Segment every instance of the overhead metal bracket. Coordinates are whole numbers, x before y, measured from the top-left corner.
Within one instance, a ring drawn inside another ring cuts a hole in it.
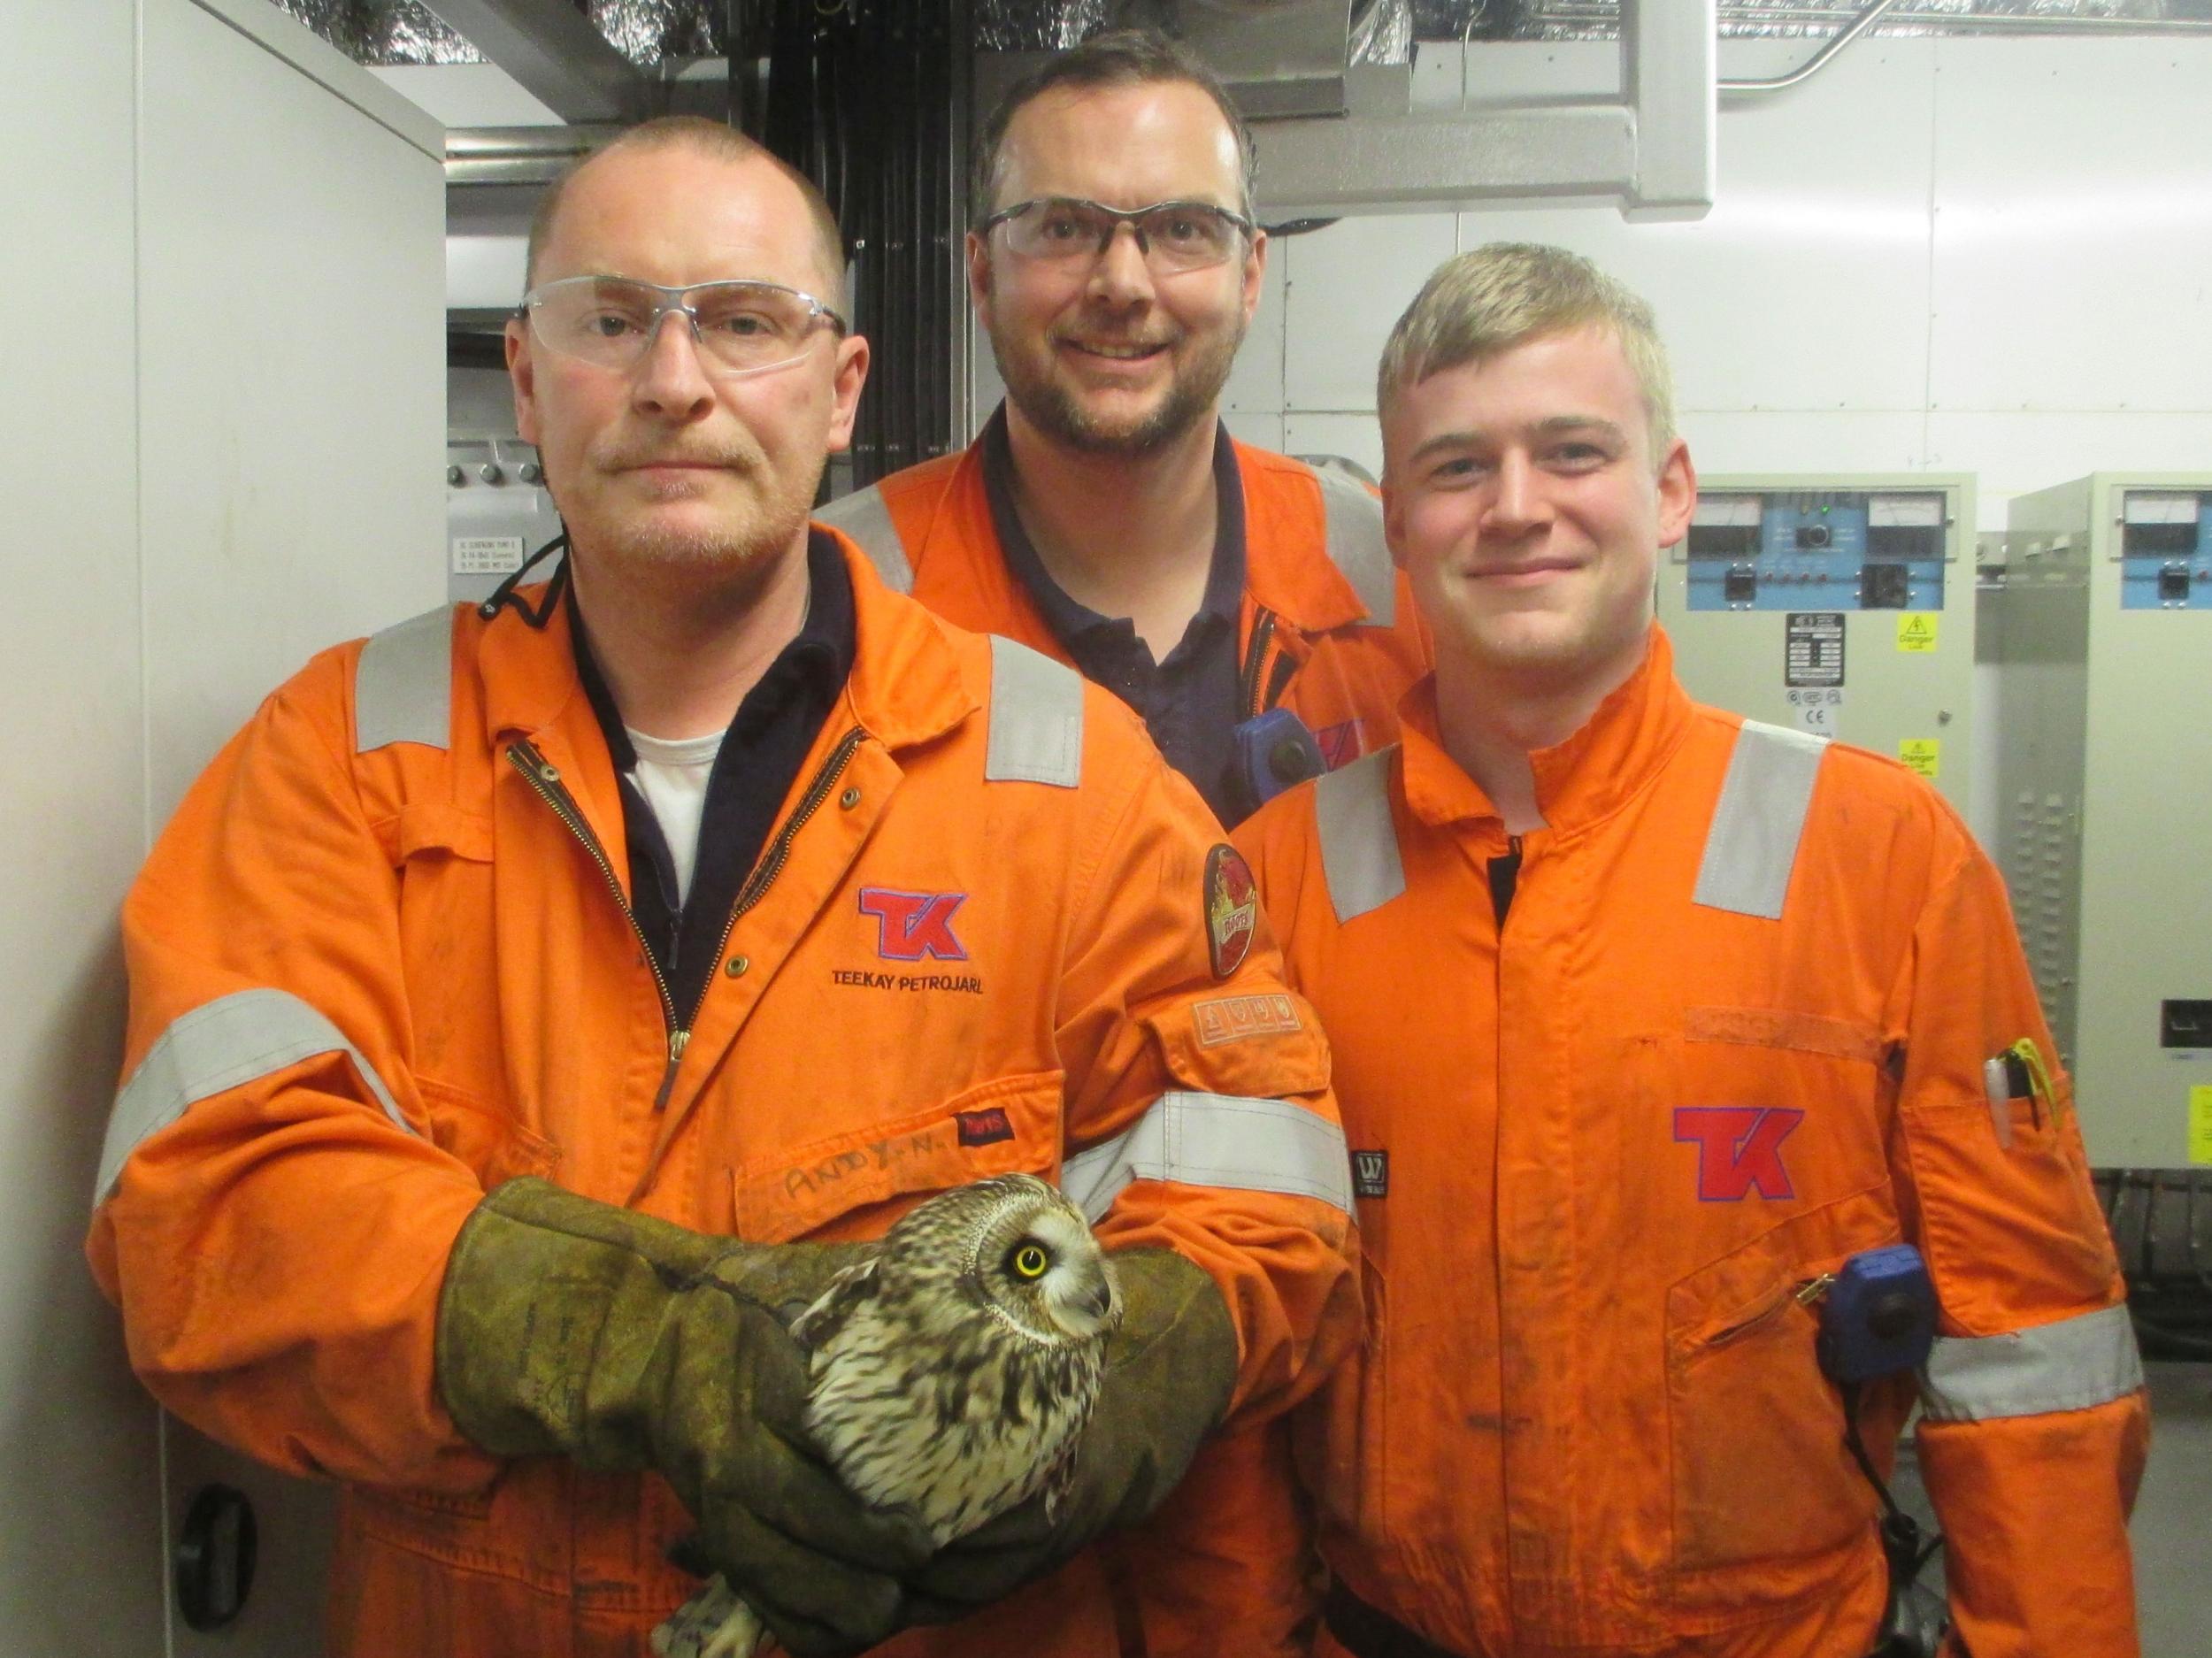
[[[424,0],[428,10],[564,119],[572,123],[634,123],[658,112],[664,101],[663,87],[618,50],[569,0]]]
[[[1716,189],[1717,0],[1623,0],[1619,96],[1471,107],[1453,112],[1413,112],[1409,73],[1384,66],[1358,66],[1348,73],[1346,117],[1255,122],[1262,211],[1270,218],[1436,211],[1504,201],[1610,198],[1630,219],[1697,219],[1711,211]]]

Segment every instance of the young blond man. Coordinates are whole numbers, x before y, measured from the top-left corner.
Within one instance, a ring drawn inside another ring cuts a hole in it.
[[[1992,1096],[1986,1066],[2024,1043],[2054,1055],[1994,869],[1933,789],[1890,760],[1692,703],[1652,616],[1655,555],[1687,529],[1696,487],[1650,310],[1584,260],[1557,249],[1494,244],[1441,266],[1397,324],[1379,372],[1389,543],[1435,636],[1436,672],[1406,700],[1402,742],[1274,802],[1240,831],[1297,984],[1328,1028],[1355,1171],[1369,1340],[1300,1426],[1330,1588],[1324,1658],[1697,1654],[1710,1658],[1863,1658],[1884,1620],[1886,1579],[1875,1485],[1846,1447],[1848,1420],[1882,1466],[1916,1399],[1920,1461],[1945,1531],[1955,1653],[2128,1657],[2136,1648],[2125,1520],[2145,1455],[2147,1413],[2122,1283],[2090,1191],[2067,1078],[2055,1070]],[[1921,1369],[1839,1388],[1816,1355],[1824,1299],[1853,1258],[1901,1241],[1918,1246],[1941,1309]]]

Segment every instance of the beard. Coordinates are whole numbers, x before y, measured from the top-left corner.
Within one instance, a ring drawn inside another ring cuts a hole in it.
[[[1241,324],[1214,337],[1174,372],[1165,395],[1152,410],[1132,419],[1105,418],[1085,406],[1077,388],[1055,374],[1049,335],[1044,342],[1041,361],[993,319],[989,326],[995,357],[1010,401],[1045,437],[1080,454],[1134,459],[1150,455],[1171,446],[1214,412],[1244,334]]]

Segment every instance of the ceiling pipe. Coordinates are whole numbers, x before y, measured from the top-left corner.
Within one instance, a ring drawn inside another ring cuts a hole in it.
[[[1897,0],[1874,0],[1831,39],[1815,55],[1788,74],[1767,79],[1721,79],[1716,83],[1722,95],[1758,95],[1780,90],[1809,79],[1897,4]]]

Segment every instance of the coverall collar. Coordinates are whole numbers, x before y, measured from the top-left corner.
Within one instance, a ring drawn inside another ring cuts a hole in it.
[[[942,625],[918,605],[887,589],[864,555],[841,533],[817,525],[811,533],[831,536],[852,583],[856,652],[843,692],[854,720],[893,750],[937,737],[983,705],[988,687],[965,684]],[[543,629],[532,628],[510,609],[489,625],[478,658],[484,680],[487,736],[495,741],[503,733],[535,734],[574,717],[595,731],[599,725],[577,670],[572,618],[565,605],[555,605]],[[533,605],[542,602],[541,588],[523,590]]]
[[[1235,441],[1224,425],[1217,426],[1217,442],[1225,444],[1234,468],[1223,467],[1223,526],[1235,506],[1242,537],[1236,549],[1247,608],[1265,608],[1299,635],[1311,636],[1369,619],[1369,613],[1351,584],[1337,569],[1309,518],[1292,515],[1281,488],[1255,488],[1255,479],[1294,471],[1315,490],[1320,487],[1303,462]],[[944,501],[972,503],[968,534],[992,522],[985,472],[986,438],[979,437],[961,453]],[[1041,627],[1046,620],[1028,588],[1016,577],[1003,550],[988,577],[994,587],[992,603],[1036,614]],[[959,538],[964,529],[959,512],[944,512],[933,524],[930,534]],[[927,540],[916,556],[917,565],[929,559],[933,550]],[[1229,479],[1233,479],[1237,501],[1228,500]],[[991,421],[1004,421],[1003,403]]]
[[[1530,754],[1538,802],[1549,832],[1574,832],[1603,821],[1652,783],[1688,731],[1693,703],[1673,674],[1671,643],[1655,622],[1643,661],[1601,704],[1587,723],[1561,743]],[[1501,817],[1494,802],[1442,748],[1439,733],[1433,673],[1416,684],[1402,702],[1404,791],[1409,810],[1420,820],[1436,825]]]

